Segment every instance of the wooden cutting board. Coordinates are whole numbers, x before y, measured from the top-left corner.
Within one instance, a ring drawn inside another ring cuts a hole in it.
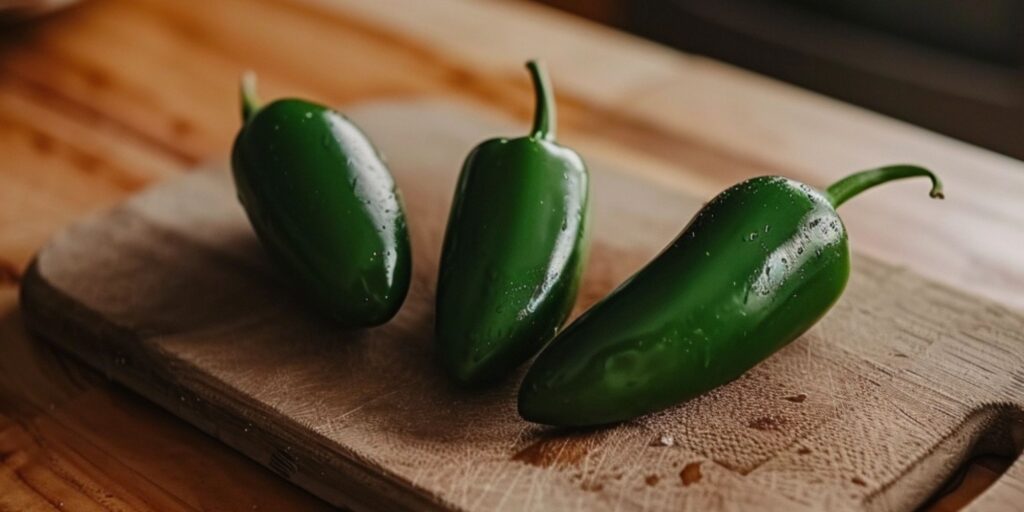
[[[323,499],[358,509],[582,510],[641,509],[848,509],[905,510],[927,499],[969,452],[1019,453],[1024,439],[1024,315],[928,281],[904,269],[857,255],[848,290],[830,314],[808,333],[734,383],[672,409],[611,428],[566,431],[529,424],[517,417],[514,399],[519,375],[500,386],[476,392],[455,389],[432,362],[432,303],[439,249],[455,179],[466,152],[486,137],[524,133],[525,125],[483,115],[461,104],[437,101],[375,104],[350,111],[386,155],[404,194],[415,255],[413,286],[401,313],[390,323],[374,330],[344,331],[305,309],[267,262],[237,202],[225,163],[145,192],[114,210],[69,227],[40,252],[23,283],[23,306],[30,329]],[[702,203],[690,198],[591,160],[594,243],[576,313],[601,297],[667,245]],[[1024,502],[1024,468],[1019,461],[973,504],[1013,510]]]

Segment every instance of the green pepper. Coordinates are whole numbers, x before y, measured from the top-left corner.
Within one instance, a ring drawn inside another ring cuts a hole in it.
[[[454,380],[466,386],[497,380],[537,352],[565,321],[575,301],[585,257],[588,203],[588,174],[583,161],[574,151],[555,143],[555,106],[546,74],[536,61],[527,63],[535,89],[536,108],[532,131],[528,136],[514,139],[496,138],[481,143],[467,156],[457,185],[444,240],[437,290],[435,332],[441,363]]]
[[[388,169],[366,135],[341,113],[301,99],[280,99],[261,107],[255,95],[255,78],[249,73],[243,78],[241,87],[243,124],[232,149],[232,168],[238,196],[261,243],[279,269],[302,291],[309,302],[347,328],[380,325],[394,316],[406,297],[411,275],[410,244],[400,196]]]
[[[519,414],[528,421],[561,426],[588,426],[624,421],[692,398],[738,377],[810,328],[837,301],[847,282],[850,266],[847,232],[835,208],[862,191],[887,181],[923,175],[932,180],[931,197],[942,197],[941,182],[930,172],[919,167],[899,165],[856,173],[834,184],[822,193],[802,183],[780,177],[757,177],[725,190],[702,209],[677,238],[652,261],[565,329],[538,357],[522,382],[518,400]]]

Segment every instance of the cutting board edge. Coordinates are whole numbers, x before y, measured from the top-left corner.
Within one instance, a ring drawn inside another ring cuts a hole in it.
[[[399,479],[388,479],[385,468],[370,469],[355,459],[347,459],[326,449],[319,454],[288,438],[302,438],[316,445],[330,443],[290,419],[238,397],[225,387],[213,392],[211,384],[200,379],[190,379],[189,386],[160,388],[151,385],[160,379],[146,379],[130,365],[131,358],[146,358],[152,360],[148,367],[166,375],[164,381],[181,381],[180,375],[164,370],[166,357],[153,357],[150,348],[116,325],[101,319],[99,315],[51,285],[41,273],[37,253],[23,275],[19,298],[27,331],[71,356],[223,443],[272,472],[333,505],[347,507],[357,511],[392,510],[452,510],[451,506],[401,484]],[[217,400],[233,399],[250,413],[238,416],[221,412],[229,409]],[[254,417],[276,415],[283,428],[267,429],[272,421],[239,421],[241,416]]]

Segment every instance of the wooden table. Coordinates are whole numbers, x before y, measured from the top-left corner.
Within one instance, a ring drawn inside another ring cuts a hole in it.
[[[239,123],[235,83],[243,68],[260,73],[263,96],[296,95],[342,105],[367,99],[448,96],[526,120],[533,102],[521,64],[528,56],[545,58],[553,75],[561,111],[563,142],[586,154],[620,163],[661,183],[707,197],[723,187],[748,176],[775,172],[824,186],[847,172],[899,160],[929,165],[945,177],[949,200],[939,208],[917,211],[899,200],[904,194],[922,192],[911,183],[870,192],[842,209],[855,248],[1023,310],[1024,163],[1010,159],[709,60],[686,55],[531,4],[401,0],[217,1],[196,5],[172,0],[93,0],[27,26],[0,27],[0,436],[0,510],[63,508],[75,510],[317,510],[327,506],[177,419],[26,336],[17,303],[19,277],[35,251],[61,226],[211,158],[224,158]]]

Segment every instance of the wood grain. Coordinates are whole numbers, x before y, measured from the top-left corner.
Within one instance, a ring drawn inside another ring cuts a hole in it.
[[[308,311],[269,266],[238,204],[223,166],[147,192],[111,212],[70,227],[41,252],[25,279],[23,304],[31,328],[135,390],[329,502],[359,509],[589,510],[634,509],[853,509],[904,510],[925,501],[978,443],[1000,452],[1019,454],[1024,431],[1023,316],[868,257],[857,257],[848,292],[820,325],[739,380],[681,406],[609,429],[563,432],[525,423],[515,414],[515,380],[478,393],[453,388],[432,362],[433,285],[450,195],[462,157],[482,135],[514,134],[517,128],[452,102],[383,103],[349,111],[383,150],[404,193],[414,249],[414,283],[400,316],[379,329],[345,332]],[[663,190],[592,158],[594,244],[578,310],[590,306],[662,248],[700,205],[700,199]],[[1024,497],[1019,461],[984,495],[1008,511]],[[903,200],[935,207],[922,192]]]
[[[562,117],[561,137],[588,157],[599,158],[670,188],[707,197],[742,177],[780,171],[822,186],[850,169],[896,159],[929,163],[947,179],[950,198],[939,212],[916,212],[901,200],[909,190],[878,191],[843,209],[857,250],[891,261],[913,262],[916,271],[1021,309],[1022,268],[1015,248],[1022,246],[1024,164],[714,62],[686,55],[549,10],[521,3],[398,0],[360,1],[217,0],[200,11],[175,0],[92,0],[29,24],[0,27],[0,349],[0,426],[34,430],[35,438],[17,437],[3,451],[35,454],[28,462],[38,468],[63,457],[55,446],[88,452],[88,485],[144,510],[147,503],[167,504],[169,496],[187,509],[250,510],[254,501],[279,510],[308,510],[316,507],[280,480],[180,421],[33,341],[25,333],[15,298],[20,278],[33,254],[60,228],[87,213],[111,206],[135,191],[189,170],[207,158],[223,158],[237,127],[235,80],[244,68],[259,71],[264,96],[297,95],[339,105],[369,98],[453,96],[473,101],[480,110],[499,110],[525,121],[533,102],[520,64],[529,56],[546,58],[553,73]],[[61,498],[0,479],[1,510],[47,507]],[[212,482],[200,475],[209,466],[228,468],[247,487],[244,497],[227,481]],[[87,439],[102,439],[115,431],[139,442],[104,442],[102,455],[89,451]],[[148,438],[179,439],[162,449],[137,448]],[[66,429],[32,429],[32,425],[60,417]],[[83,394],[97,397],[87,408],[64,409]],[[67,472],[55,471],[49,489],[68,489],[58,482]],[[5,467],[24,458],[5,457]],[[117,417],[117,424],[94,420]]]

